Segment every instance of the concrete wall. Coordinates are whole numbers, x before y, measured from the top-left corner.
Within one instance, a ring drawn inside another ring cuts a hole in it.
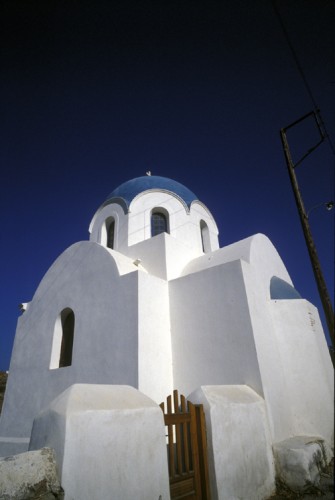
[[[154,208],[164,208],[169,215],[169,234],[176,239],[197,256],[203,254],[201,237],[200,220],[204,221],[208,227],[208,234],[209,246],[211,251],[218,249],[218,230],[213,217],[207,207],[198,201],[194,201],[190,208],[176,195],[158,190],[139,194],[134,198],[129,207],[129,211],[125,213],[119,204],[115,203],[108,204],[100,208],[94,216],[90,225],[90,240],[96,242],[104,244],[103,229],[105,220],[109,217],[115,218],[115,241],[114,248],[121,253],[126,253],[128,248],[151,238],[151,213]]]
[[[0,424],[0,456],[26,450],[34,417],[61,392],[75,382],[126,384],[138,387],[138,271],[135,265],[128,264],[128,268],[134,271],[120,277],[115,260],[110,251],[95,243],[82,242],[72,246],[60,256],[44,277],[31,303],[19,320],[9,372],[8,384]],[[66,307],[71,308],[75,315],[75,324],[72,366],[55,369],[50,369],[51,356],[55,324],[60,313]]]
[[[102,244],[106,247],[106,240],[104,234],[104,224],[108,217],[113,217],[115,221],[114,240],[114,249],[118,251],[122,248],[126,247],[128,243],[128,218],[123,209],[119,204],[113,203],[102,207],[97,211],[92,220],[89,227],[90,237],[90,241]]]
[[[256,235],[250,239],[249,262],[242,263],[244,281],[262,383],[273,442],[281,441],[296,435],[320,435],[329,443],[333,430],[333,369],[324,334],[317,311],[313,306],[303,299],[281,300],[270,300],[270,280],[274,275],[289,284],[293,284],[278,253],[269,240],[263,235]]]
[[[203,404],[206,417],[208,454],[211,495],[212,500],[256,500],[268,498],[275,492],[275,472],[271,447],[271,441],[264,400],[247,386],[204,386],[198,389],[187,398],[194,403]]]
[[[183,270],[187,264],[198,256],[196,247],[190,247],[169,234],[162,233],[151,238],[130,246],[123,253],[134,261],[138,258],[141,262],[139,267],[152,275],[168,281],[174,279],[182,274]]]
[[[139,326],[138,337],[138,389],[147,395],[159,404],[173,391],[172,356],[170,328],[169,300],[168,295],[168,283],[165,281],[150,275],[140,272],[138,278],[139,282],[138,287],[139,292],[138,307],[139,315],[138,322]]]
[[[285,421],[285,438],[298,435],[313,436],[321,436],[329,447],[334,445],[334,374],[333,369],[317,309],[311,304],[305,300],[279,300],[271,302],[270,306],[278,349],[278,355],[284,368],[280,375],[285,379],[286,392],[280,404],[290,409]],[[278,434],[282,437],[284,431],[277,424],[275,436],[275,441],[280,441]]]
[[[247,384],[255,389],[258,393],[262,395],[262,387],[247,300],[242,273],[241,263],[239,260],[202,270],[169,282],[173,368],[174,385],[184,394],[188,394],[201,385]]]
[[[156,499],[166,500],[170,499],[164,421],[163,412],[153,401],[132,387],[121,386],[76,384],[72,386],[54,400],[47,409],[35,419],[29,450],[48,446],[54,449],[66,500],[78,499],[83,500],[101,499],[120,500],[141,500]]]
[[[317,311],[312,305],[303,299],[283,300],[271,300],[270,285],[272,277],[276,276],[292,287],[292,282],[280,257],[268,238],[260,234],[193,260],[183,269],[182,277],[169,282],[170,297],[174,384],[185,394],[204,384],[248,384],[260,395],[264,395],[273,442],[282,441],[294,435],[304,434],[322,437],[330,447],[333,441],[333,370],[326,342]]]

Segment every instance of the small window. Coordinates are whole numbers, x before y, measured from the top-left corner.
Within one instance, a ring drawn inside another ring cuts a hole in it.
[[[155,236],[164,232],[169,233],[168,214],[165,210],[163,213],[163,209],[159,209],[152,212],[151,217],[151,236]]]
[[[65,308],[59,315],[55,323],[53,341],[50,368],[52,369],[71,366],[72,362],[72,356],[74,335],[75,319],[74,312],[69,308]]]
[[[73,339],[74,337],[74,328],[75,320],[73,311],[70,309],[66,309],[61,312],[62,334],[62,339],[61,346],[59,363],[59,367],[71,366],[72,362]]]
[[[211,251],[210,240],[209,229],[205,221],[201,220],[200,223],[201,240],[202,244],[202,249],[204,253],[209,252]]]
[[[115,225],[115,220],[111,218],[109,219],[107,219],[106,223],[107,243],[107,247],[111,249],[115,248],[114,247],[114,243]]]

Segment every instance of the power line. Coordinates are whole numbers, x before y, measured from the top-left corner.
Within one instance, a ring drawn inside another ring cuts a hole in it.
[[[286,28],[282,17],[280,13],[276,4],[276,0],[273,0],[272,4],[275,12],[277,16],[287,43],[290,49],[297,68],[299,72],[311,101],[313,105],[314,110],[318,118],[324,138],[328,139],[329,144],[333,154],[335,157],[335,148],[329,135],[324,122],[321,115],[320,110],[307,79],[303,69],[298,58],[295,50],[289,36],[288,32]]]

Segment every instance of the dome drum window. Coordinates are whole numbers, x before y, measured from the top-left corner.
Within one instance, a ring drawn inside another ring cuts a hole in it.
[[[107,247],[113,249],[114,247],[115,228],[115,220],[113,219],[111,219],[108,224],[108,226],[106,222],[107,241]]]
[[[158,209],[154,209],[151,214],[151,235],[152,237],[165,232],[165,233],[169,233],[169,215],[167,211],[164,209],[160,208]]]
[[[111,249],[114,249],[115,245],[115,221],[114,217],[108,217],[104,222],[101,229],[101,236],[100,240],[101,244]]]
[[[210,238],[209,229],[205,221],[201,219],[200,224],[201,239],[202,245],[202,251],[205,253],[210,252],[211,250]]]

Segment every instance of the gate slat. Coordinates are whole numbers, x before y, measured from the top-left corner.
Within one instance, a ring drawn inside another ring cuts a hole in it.
[[[177,468],[178,474],[182,475],[182,452],[181,445],[182,447],[181,436],[181,428],[180,430],[181,425],[177,424],[175,427],[176,437],[176,441],[177,463]],[[174,399],[174,409],[175,413],[180,413],[179,408],[179,402],[178,391],[174,389],[173,393]]]
[[[170,424],[168,424],[168,439],[169,461],[169,472],[171,478],[175,475],[175,468],[174,449],[173,430],[173,426]],[[167,399],[167,414],[172,414],[172,401],[171,394]]]
[[[206,425],[205,416],[202,404],[199,404],[195,406],[197,418],[197,424],[198,442],[200,448],[203,452],[199,458],[200,473],[201,481],[201,490],[203,499],[210,499],[209,479],[208,462],[206,450],[207,450],[207,446]]]
[[[196,414],[194,405],[190,402],[188,402],[188,408],[191,415],[191,420],[190,429],[192,444],[193,444],[192,449],[192,453],[193,467],[195,478],[195,489],[197,494],[201,499],[201,491],[200,474],[199,459],[198,448],[199,448],[198,444],[198,440],[196,422]]]
[[[182,425],[183,433],[183,444],[184,456],[185,472],[190,472],[189,448],[188,435],[188,426],[186,422],[185,421]],[[180,396],[181,404],[181,409],[182,413],[187,413],[186,400],[183,394]]]

